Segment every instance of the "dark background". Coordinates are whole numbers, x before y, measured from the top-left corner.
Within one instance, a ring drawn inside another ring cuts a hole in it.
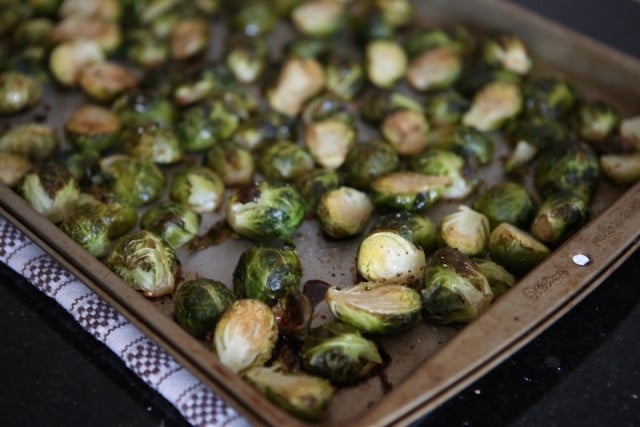
[[[640,251],[638,251],[595,291],[575,308],[525,348],[422,420],[420,426],[477,426],[481,425],[544,426],[564,425],[599,426],[632,426],[640,424],[640,335],[637,330],[640,320]],[[51,426],[66,425],[101,426],[180,426],[187,425],[174,408],[131,373],[118,358],[79,327],[66,312],[0,263],[0,426]],[[640,3],[632,0],[614,0],[586,2],[575,0],[519,0],[514,1],[614,47],[640,58]]]

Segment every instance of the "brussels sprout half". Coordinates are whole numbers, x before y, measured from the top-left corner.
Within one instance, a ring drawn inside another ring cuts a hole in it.
[[[140,222],[141,228],[152,232],[163,238],[166,242],[174,248],[179,248],[188,242],[196,236],[198,232],[200,223],[200,216],[183,204],[170,201],[164,201],[150,207],[142,216]]]
[[[373,206],[367,194],[352,188],[343,186],[335,189],[329,190],[323,194],[318,203],[316,214],[320,222],[322,230],[331,237],[337,238],[341,238],[354,236],[363,232],[373,211]]]
[[[38,162],[51,158],[57,151],[60,144],[56,132],[51,126],[34,123],[27,123],[18,126],[6,132],[0,138],[0,152],[5,153],[9,153],[21,155],[33,161]]]
[[[213,333],[216,324],[222,314],[226,309],[235,299],[233,292],[223,283],[219,281],[205,278],[199,278],[184,282],[178,289],[174,299],[174,318],[179,325],[193,336],[199,338],[205,338],[208,334]]]
[[[463,157],[451,151],[434,148],[412,157],[409,161],[409,170],[430,176],[443,176],[449,178],[451,184],[443,189],[442,194],[442,199],[462,199],[468,196],[474,191],[480,180],[471,170],[467,165]]]
[[[164,172],[156,165],[151,160],[118,155],[114,156],[103,158],[101,162],[102,169],[113,178],[111,185],[111,189],[118,197],[135,206],[141,206],[149,204],[158,199],[164,190],[165,182]]]
[[[103,219],[92,210],[88,209],[84,209],[75,212],[66,218],[60,225],[61,230],[92,255],[96,257],[100,257],[105,256],[111,243],[108,226]]]
[[[0,73],[0,114],[13,114],[36,105],[41,100],[42,91],[38,83],[30,77],[22,73],[11,71]]]
[[[257,160],[257,165],[258,169],[267,179],[275,181],[293,181],[297,178],[307,173],[313,169],[314,163],[313,159],[310,153],[301,146],[293,142],[281,140],[267,145],[261,150]]]
[[[375,206],[386,209],[417,212],[426,210],[442,197],[443,191],[451,185],[451,180],[445,176],[429,176],[418,173],[406,171],[390,173],[380,177],[371,183],[371,199]]]
[[[65,133],[68,139],[74,147],[81,151],[87,150],[104,151],[110,148],[116,143],[121,127],[120,121],[117,116],[111,110],[97,105],[85,104],[75,109],[65,124]]]
[[[393,230],[420,247],[428,254],[437,245],[437,226],[428,216],[409,212],[396,212],[394,213],[386,214],[379,217],[372,226],[372,231],[385,230]]]
[[[400,44],[391,40],[375,40],[368,43],[366,47],[366,70],[369,81],[377,87],[387,88],[392,86],[406,74],[408,62],[407,55]]]
[[[205,167],[193,166],[181,169],[174,174],[170,188],[170,194],[172,199],[180,202],[190,207],[194,212],[201,213],[214,212],[222,205],[224,192],[224,184],[221,178],[213,171]]]
[[[488,218],[484,215],[465,206],[459,206],[456,211],[443,217],[438,226],[439,238],[443,241],[446,246],[456,249],[465,255],[470,256],[481,255],[487,251],[490,232],[490,226]]]
[[[631,184],[640,181],[640,153],[633,153],[621,155],[613,154],[604,155],[600,157],[600,166],[604,175],[612,181],[618,184]]]
[[[542,202],[531,225],[531,233],[543,243],[551,246],[555,246],[561,243],[585,224],[589,217],[588,206],[584,199],[568,193],[554,193]]]
[[[483,190],[472,204],[473,209],[485,215],[489,220],[492,230],[499,224],[504,222],[513,224],[519,227],[527,228],[535,214],[536,207],[531,195],[522,185],[512,182],[505,182],[493,185]]]
[[[485,276],[489,284],[494,295],[494,300],[498,298],[504,294],[514,286],[516,282],[515,276],[507,271],[505,268],[495,262],[485,258],[471,258],[471,260]]]
[[[346,181],[349,185],[359,189],[368,189],[373,180],[396,170],[399,166],[399,158],[397,153],[390,144],[380,141],[368,141],[370,142],[359,143],[354,145],[347,155],[343,167],[346,177]]]
[[[461,77],[463,66],[463,59],[459,50],[452,46],[444,46],[428,50],[411,59],[406,75],[408,82],[416,89],[422,91],[449,88]]]
[[[531,270],[549,254],[550,250],[544,245],[528,233],[510,224],[502,223],[492,231],[489,242],[489,253],[492,260],[506,268],[510,272],[519,277],[523,276]]]
[[[483,87],[474,97],[470,108],[467,113],[463,116],[463,123],[480,131],[490,131],[495,130],[503,126],[506,121],[515,117],[520,113],[523,107],[523,101],[521,91],[519,85],[513,83],[501,81],[495,81]]]

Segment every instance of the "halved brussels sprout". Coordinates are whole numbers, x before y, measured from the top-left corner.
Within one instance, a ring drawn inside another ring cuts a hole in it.
[[[40,101],[42,95],[42,91],[38,83],[30,77],[22,73],[14,71],[7,71],[0,74],[0,114],[13,114],[34,106]]]
[[[346,176],[346,180],[349,185],[359,189],[368,189],[373,181],[378,178],[394,171],[399,167],[399,158],[397,153],[391,145],[382,141],[375,140],[362,143],[355,144],[348,153],[343,166]]]
[[[204,52],[207,46],[209,30],[208,23],[205,19],[197,18],[185,18],[178,21],[172,29],[170,37],[170,50],[172,59],[177,60],[186,60],[194,57]]]
[[[457,211],[443,217],[438,226],[438,231],[440,239],[449,247],[456,249],[463,254],[469,256],[474,256],[483,254],[487,251],[490,232],[490,226],[488,218],[484,215],[471,209],[466,206],[459,206]]]
[[[248,149],[228,140],[214,145],[206,154],[206,165],[220,176],[225,185],[230,186],[245,185],[250,183],[254,175],[255,169],[254,159],[252,154]]]
[[[518,121],[514,123],[506,129],[506,138],[514,147],[504,162],[505,169],[509,172],[513,172],[531,163],[538,153],[546,147],[551,145],[562,144],[568,139],[568,130],[566,126],[556,120],[541,116],[537,116]]]
[[[323,194],[340,186],[342,181],[340,176],[336,171],[328,169],[315,169],[310,172],[298,178],[295,183],[295,187],[303,198],[305,202],[307,214],[315,215],[319,201]]]
[[[392,334],[400,332],[413,326],[419,317],[422,308],[420,294],[410,287],[394,284],[364,282],[345,289],[341,289],[333,287],[328,289],[325,298],[329,309],[336,319],[351,325],[363,333]]]
[[[293,181],[299,177],[313,170],[314,162],[310,153],[301,146],[294,142],[282,140],[264,146],[259,155],[257,161],[258,170],[269,180],[278,181]]]
[[[461,76],[463,67],[463,59],[461,53],[457,49],[452,46],[444,46],[426,51],[411,59],[408,68],[406,77],[408,82],[416,89],[422,91],[447,88],[452,86]]]
[[[233,286],[237,295],[244,298],[257,299],[271,306],[276,304],[278,300],[298,288],[302,275],[302,267],[296,249],[290,246],[282,245],[281,247],[255,246],[249,248],[241,254],[233,272]]]
[[[436,126],[446,126],[456,124],[460,122],[464,114],[470,108],[470,102],[465,97],[455,90],[447,90],[441,92],[435,93],[427,98],[425,106],[425,112],[429,122]]]
[[[470,36],[469,32],[465,27],[459,26],[455,26],[450,28],[431,28],[414,31],[407,37],[404,43],[405,49],[410,56],[414,57],[426,51],[446,46],[450,46],[459,51],[464,53],[468,51],[470,47]]]
[[[80,86],[87,95],[92,98],[99,101],[110,101],[124,92],[128,90],[133,89],[136,85],[137,81],[134,74],[121,65],[114,62],[106,61],[93,63],[89,65],[81,71],[78,82]]]
[[[408,60],[407,55],[401,45],[394,41],[390,40],[375,40],[368,43],[366,47],[366,70],[369,81],[377,87],[386,88],[393,86],[396,82],[404,77],[407,70]]]
[[[174,299],[174,318],[179,325],[193,336],[199,338],[205,338],[208,334],[213,333],[215,326],[222,314],[226,309],[235,299],[233,292],[223,283],[219,281],[205,278],[197,278],[183,283],[178,289]]]
[[[112,109],[119,117],[123,126],[127,128],[134,128],[149,123],[156,123],[156,124],[169,127],[174,125],[175,119],[175,110],[170,100],[160,95],[145,91],[138,90],[126,93],[117,98],[112,105]]]
[[[452,126],[438,129],[431,134],[430,147],[451,151],[461,156],[467,160],[473,160],[483,165],[489,164],[492,160],[494,155],[494,141],[489,135],[474,128],[463,126]]]
[[[226,57],[226,63],[232,73],[239,83],[255,83],[268,66],[268,52],[266,44],[263,39],[252,37],[242,37],[233,39],[231,43],[231,47]]]
[[[536,266],[540,262],[550,253],[549,249],[530,234],[510,224],[502,223],[493,230],[490,237],[489,246],[489,252],[492,260],[506,268],[510,272],[519,277],[523,276]]]
[[[155,164],[151,160],[120,155],[116,155],[101,159],[101,166],[104,172],[111,177],[110,190],[125,201],[135,206],[141,206],[149,204],[158,199],[164,190],[165,184],[165,179],[163,171]]]
[[[224,184],[221,178],[213,171],[205,167],[192,166],[181,169],[174,174],[171,182],[170,193],[172,199],[180,202],[186,205],[195,212],[200,213],[214,212],[222,205],[224,192]]]
[[[60,4],[57,10],[58,16],[62,18],[77,14],[84,15],[93,15],[100,16],[106,19],[117,21],[122,16],[122,4],[117,0],[64,0],[56,2]]]
[[[357,269],[361,276],[368,282],[409,285],[421,279],[425,269],[426,259],[423,249],[396,232],[388,230],[378,230],[372,232],[360,243],[357,254]]]
[[[329,406],[334,395],[334,389],[327,380],[303,373],[295,372],[285,372],[275,365],[270,367],[252,367],[243,372],[243,378],[257,389],[271,401],[284,410],[302,418],[312,421],[316,421],[322,418]]]
[[[351,99],[358,94],[366,82],[366,76],[365,71],[361,63],[345,55],[334,55],[329,58],[325,67],[325,72],[326,86],[327,90],[343,99]]]
[[[244,237],[258,241],[279,240],[290,239],[304,219],[305,208],[302,196],[292,187],[287,185],[273,184],[263,181],[253,183],[242,188],[231,196],[226,206],[226,218],[229,225],[235,232]]]
[[[521,111],[523,107],[523,100],[519,84],[501,81],[495,81],[483,87],[474,97],[470,108],[463,118],[463,123],[468,126],[472,127],[481,131],[490,131],[498,129],[508,120],[517,116]]]
[[[602,142],[612,134],[617,131],[620,123],[620,115],[614,107],[603,101],[592,101],[583,103],[579,106],[577,111],[578,133],[581,138],[590,142]]]
[[[575,87],[564,81],[555,78],[547,77],[534,77],[524,84],[522,89],[522,93],[524,100],[524,109],[527,116],[541,116],[553,119],[559,119],[564,117],[574,108],[579,96]]]
[[[494,300],[498,298],[504,294],[514,286],[516,282],[516,278],[503,267],[495,262],[485,258],[471,258],[473,262],[484,275],[486,277],[494,296]]]
[[[355,123],[356,112],[352,104],[329,92],[325,92],[311,99],[304,107],[301,115],[302,123],[307,126],[317,122],[321,122],[327,120],[338,120],[351,125]]]
[[[166,165],[176,163],[183,159],[184,153],[179,140],[172,127],[161,126],[155,123],[146,123],[133,128],[129,128],[122,132],[123,144],[126,151],[131,156],[150,160],[157,164]]]
[[[407,212],[397,212],[380,216],[372,226],[372,231],[385,230],[391,230],[396,232],[408,240],[421,247],[427,253],[431,251],[437,244],[437,226],[428,216]]]
[[[53,31],[53,39],[58,43],[65,43],[80,40],[85,40],[96,44],[104,53],[110,53],[116,50],[122,42],[122,33],[119,25],[114,21],[98,16],[74,14],[66,17],[59,21]]]
[[[634,150],[639,151],[640,149],[640,116],[634,117],[626,118],[620,122],[619,130],[620,136],[624,142],[631,146]]]
[[[65,167],[55,162],[48,162],[36,171],[26,174],[18,187],[19,194],[38,212],[44,215],[51,221],[55,223],[61,222],[65,218],[70,215],[73,210],[76,206],[80,195],[80,190],[77,181]]]
[[[485,38],[482,43],[482,57],[483,61],[491,66],[497,66],[521,75],[527,74],[530,70],[532,66],[532,60],[523,41],[517,36],[510,34],[498,34],[500,35],[490,36]]]
[[[297,133],[298,119],[286,116],[270,110],[261,114],[252,116],[243,121],[238,128],[232,138],[233,142],[249,150],[253,150],[260,147],[268,142],[283,140],[288,140],[293,141],[297,140]]]
[[[91,209],[78,209],[73,213],[64,219],[60,226],[61,230],[92,255],[96,257],[103,257],[107,252],[111,243],[109,236],[109,230],[107,225],[101,216]]]
[[[0,183],[11,188],[15,187],[22,179],[26,174],[32,170],[33,164],[24,155],[0,152]]]
[[[383,121],[381,127],[381,131],[385,138],[401,156],[411,156],[420,153],[427,147],[428,141],[427,137],[430,127],[423,113],[405,109],[400,109],[388,115]]]
[[[532,223],[531,228],[531,233],[544,244],[555,246],[561,243],[585,224],[589,217],[588,206],[584,199],[569,193],[554,193],[544,200],[538,209],[537,214]]]
[[[278,299],[277,303],[271,307],[277,321],[280,334],[292,336],[301,341],[303,341],[308,333],[313,319],[313,312],[314,308],[308,296],[303,293],[300,289],[293,289],[283,297]]]
[[[65,125],[65,133],[70,143],[77,149],[83,151],[87,150],[104,151],[110,148],[116,143],[121,127],[120,121],[117,116],[111,110],[97,105],[86,104],[80,106],[74,110]]]
[[[127,58],[136,65],[144,69],[151,69],[160,65],[168,61],[170,52],[170,48],[168,44],[165,40],[161,40],[153,34],[152,30],[145,28],[139,28],[128,31],[126,35],[126,41],[125,46]]]
[[[512,182],[505,182],[493,185],[483,190],[476,199],[472,206],[473,209],[485,215],[489,220],[492,230],[499,224],[504,222],[512,224],[519,227],[528,227],[536,211],[536,207],[531,195],[522,185]]]
[[[451,180],[445,176],[429,176],[418,173],[406,171],[401,171],[385,175],[376,179],[371,184],[371,199],[375,206],[387,209],[417,212],[426,210],[442,197],[442,193],[447,187],[451,185]]]
[[[326,0],[310,0],[300,4],[293,9],[291,13],[291,20],[297,30],[304,35],[315,37],[325,37],[335,33],[343,26],[346,18],[344,6],[340,1]]]
[[[164,201],[153,205],[142,215],[140,224],[142,229],[150,231],[161,237],[174,248],[180,247],[195,237],[198,233],[200,222],[200,216],[185,205],[169,201]]]
[[[306,101],[319,92],[324,87],[325,81],[324,72],[320,63],[314,59],[310,58],[290,58],[282,66],[278,80],[274,88],[267,93],[267,98],[272,109],[287,116],[296,116],[300,111]]]
[[[412,157],[409,162],[409,170],[430,176],[442,176],[447,177],[451,181],[449,186],[445,187],[442,192],[442,199],[462,199],[470,195],[476,188],[480,180],[477,175],[472,172],[462,157],[453,152],[434,148]]]
[[[338,119],[328,119],[316,122],[310,124],[306,127],[304,141],[311,155],[316,163],[325,168],[334,169],[338,168],[343,164],[350,149],[355,144],[356,138],[356,129],[350,124]]]
[[[38,162],[51,158],[57,151],[59,147],[59,139],[54,129],[50,126],[42,124],[32,123],[27,123],[18,126],[8,131],[0,137],[0,152],[5,153],[9,153],[21,155],[33,161]]]
[[[101,194],[99,199],[91,197],[81,197],[78,202],[80,210],[88,210],[99,216],[106,225],[108,229],[108,235],[111,240],[119,237],[130,231],[138,223],[138,213],[136,207],[124,201],[112,194]]]
[[[633,153],[629,154],[621,154],[623,155],[611,154],[600,156],[600,166],[604,175],[617,184],[631,184],[640,181],[640,153]]]
[[[366,194],[355,189],[344,186],[325,192],[320,199],[317,207],[316,214],[320,222],[322,230],[331,237],[340,238],[355,236],[363,232],[373,211],[373,205]]]
[[[340,386],[353,385],[370,377],[382,366],[382,357],[375,343],[362,336],[356,329],[349,325],[338,323],[328,323],[311,330],[301,349],[300,354],[304,369],[310,372],[328,378],[331,383]]]
[[[449,248],[443,248],[435,252],[428,263],[424,273],[424,287],[421,291],[422,302],[423,306],[422,313],[424,320],[441,324],[454,323],[467,323],[475,319],[488,308],[494,297],[492,290],[486,278],[479,268],[467,257],[455,249]]]
[[[116,240],[105,260],[107,267],[123,279],[126,284],[135,290],[141,291],[145,297],[157,297],[171,294],[174,290],[180,263],[172,247],[163,239],[149,231],[143,230],[128,233]]]
[[[234,302],[226,309],[216,324],[213,339],[213,350],[222,364],[237,373],[241,372],[253,366],[262,366],[270,359],[278,337],[277,324],[274,315],[269,306],[260,301],[251,299],[242,299]]]
[[[397,90],[385,90],[377,88],[371,88],[363,93],[360,99],[358,100],[360,108],[360,115],[363,120],[373,125],[377,125],[386,117],[390,114],[398,110],[411,110],[422,114],[424,111],[419,101],[413,97]]]

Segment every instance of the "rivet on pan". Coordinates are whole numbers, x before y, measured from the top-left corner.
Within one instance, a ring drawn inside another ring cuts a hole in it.
[[[591,257],[585,254],[579,253],[574,255],[573,254],[572,260],[576,265],[581,266],[585,266],[591,263]]]

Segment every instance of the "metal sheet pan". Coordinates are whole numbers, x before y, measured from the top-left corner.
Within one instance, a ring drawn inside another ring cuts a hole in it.
[[[423,323],[408,334],[384,340],[384,348],[391,353],[392,362],[385,374],[393,387],[389,393],[377,377],[357,387],[341,390],[337,395],[328,418],[322,425],[371,425],[406,424],[422,415],[503,360],[531,340],[600,283],[612,270],[639,246],[640,222],[640,184],[623,191],[602,183],[592,206],[593,220],[536,269],[518,283],[514,289],[494,304],[488,312],[466,327],[436,327]],[[100,295],[254,423],[269,425],[306,425],[276,408],[240,379],[220,365],[207,348],[180,329],[167,314],[171,312],[170,305],[152,303],[128,288],[99,262],[81,250],[52,224],[44,220],[10,190],[0,186],[0,213],[8,218]],[[639,62],[503,2],[488,0],[457,2],[441,1],[415,2],[420,14],[428,24],[461,22],[482,28],[510,31],[523,37],[541,68],[559,72],[574,80],[593,94],[611,101],[626,115],[640,112]],[[305,224],[296,237],[298,247],[305,248],[302,252],[306,278],[320,278],[328,274],[330,283],[343,284],[352,280],[353,247],[326,244],[313,224]],[[198,274],[225,279],[236,261],[230,258],[243,249],[245,242],[232,241],[233,246],[225,257],[202,252],[186,260],[186,274]],[[571,260],[575,254],[588,255],[591,261],[585,266],[578,266]],[[68,107],[72,104],[65,98],[59,101]],[[60,107],[60,114],[70,110]]]

